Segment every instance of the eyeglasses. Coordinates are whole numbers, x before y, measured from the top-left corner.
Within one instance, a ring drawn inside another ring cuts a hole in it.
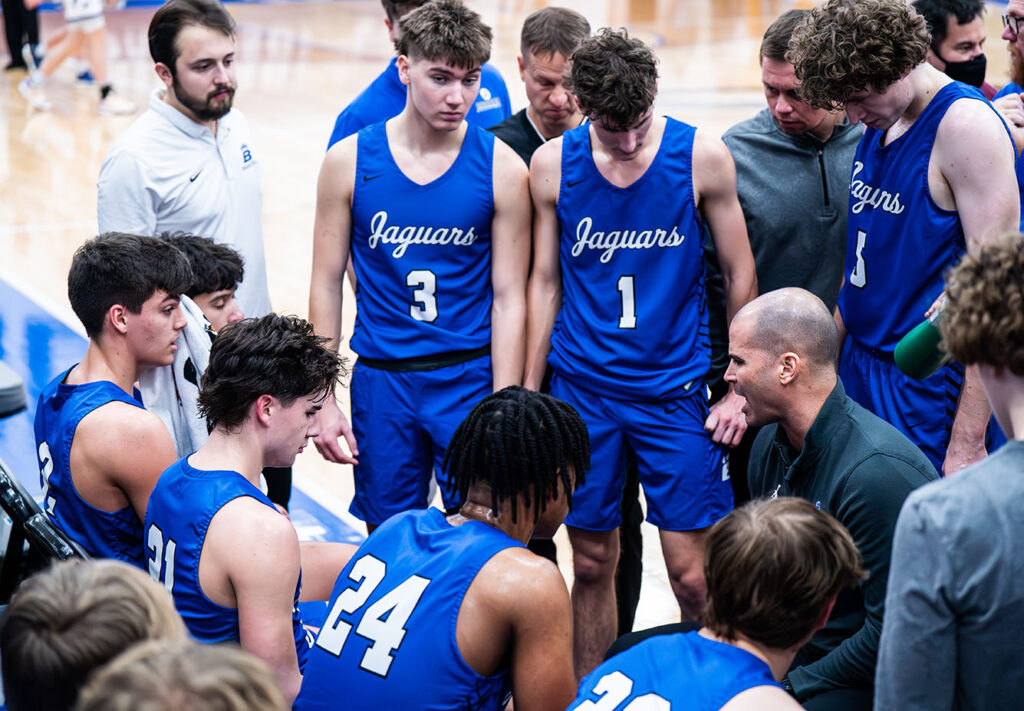
[[[1003,27],[1008,28],[1013,36],[1016,37],[1020,32],[1020,26],[1024,18],[1008,15],[1003,15],[1001,16]]]

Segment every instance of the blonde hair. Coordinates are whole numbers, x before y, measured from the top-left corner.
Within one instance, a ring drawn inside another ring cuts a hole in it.
[[[89,674],[138,642],[153,639],[186,640],[187,632],[166,590],[139,569],[115,560],[71,560],[58,563],[24,582],[4,612],[0,634],[0,652],[6,701],[10,709],[70,708]]]
[[[143,643],[127,651],[95,675],[82,690],[76,709],[80,711],[285,711],[288,707],[269,669],[264,662],[234,646],[198,644],[194,642],[163,640]]]

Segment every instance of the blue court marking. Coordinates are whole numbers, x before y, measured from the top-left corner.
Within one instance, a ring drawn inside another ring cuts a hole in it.
[[[82,358],[87,348],[87,340],[39,305],[29,297],[0,278],[0,358],[24,379],[29,408],[19,413],[0,420],[0,457],[34,497],[41,493],[37,459],[35,455],[33,423],[38,396],[48,382]],[[297,487],[293,487],[290,508],[291,519],[303,540],[339,541],[359,544],[365,537]]]

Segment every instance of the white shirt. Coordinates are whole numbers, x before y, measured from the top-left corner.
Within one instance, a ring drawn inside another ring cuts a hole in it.
[[[185,231],[235,247],[244,259],[245,275],[236,295],[245,316],[262,316],[270,310],[261,221],[262,205],[259,162],[252,146],[248,125],[243,115],[235,108],[218,121],[216,137],[206,126],[192,120],[164,101],[164,88],[153,92],[148,110],[135,120],[116,142],[102,163],[98,184],[98,212],[99,232],[117,231],[151,236],[166,231]]]

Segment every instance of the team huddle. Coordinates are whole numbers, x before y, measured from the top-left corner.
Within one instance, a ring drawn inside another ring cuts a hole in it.
[[[244,117],[233,107],[235,22],[217,0],[168,0],[150,22],[149,46],[162,87],[106,157],[98,180],[100,234],[77,249],[68,278],[68,297],[89,338],[88,352],[42,391],[34,421],[45,509],[53,524],[100,562],[61,564],[27,581],[5,611],[0,636],[4,691],[10,708],[106,708],[163,698],[227,708],[562,709],[920,709],[1013,706],[1024,689],[1019,533],[1024,391],[1024,242],[1019,238],[1024,117],[1023,0],[1010,0],[1004,20],[1015,86],[998,98],[975,68],[983,3],[963,0],[836,0],[782,14],[767,29],[758,55],[768,108],[719,137],[656,111],[659,65],[653,49],[624,30],[592,28],[579,12],[551,6],[532,13],[522,26],[520,67],[530,105],[514,115],[491,58],[492,30],[460,0],[382,1],[397,57],[338,118],[318,179],[308,319],[271,313],[260,219],[259,163]],[[370,532],[362,545],[300,541],[287,513],[292,463],[310,440],[327,461],[353,465],[352,512]],[[639,583],[635,535],[636,481],[644,492],[646,520],[656,527],[681,623],[630,634]],[[87,639],[105,603],[156,621],[62,657],[43,634]],[[927,318],[944,339],[931,373],[907,375],[899,343]],[[555,564],[551,536],[566,523],[574,572],[571,592]],[[356,294],[354,330],[341,329],[345,279]],[[334,397],[341,382],[352,390],[348,416]],[[338,351],[346,339],[358,358],[352,365]]]

